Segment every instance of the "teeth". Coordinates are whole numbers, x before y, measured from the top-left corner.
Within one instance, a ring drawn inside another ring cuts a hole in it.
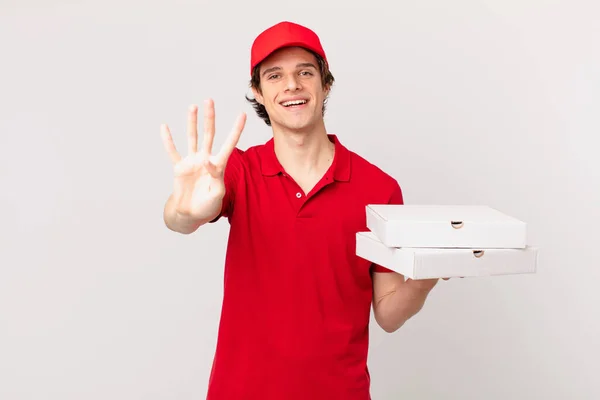
[[[296,105],[305,104],[306,102],[306,100],[296,100],[292,101],[289,101],[282,103],[282,105],[288,107],[286,106]]]

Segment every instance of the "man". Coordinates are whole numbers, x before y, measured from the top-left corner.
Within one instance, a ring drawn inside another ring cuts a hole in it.
[[[197,145],[197,107],[190,108],[188,128],[188,155],[183,159],[175,149],[168,127],[162,126],[163,140],[174,164],[174,189],[165,206],[164,217],[167,228],[187,235],[205,224],[226,217],[231,225],[225,264],[223,304],[217,344],[207,395],[208,400],[321,400],[370,400],[370,380],[367,366],[368,332],[371,303],[377,323],[387,332],[395,331],[420,310],[437,280],[414,281],[355,256],[355,233],[366,229],[366,204],[403,203],[402,191],[396,180],[345,147],[337,136],[327,133],[323,118],[325,104],[333,81],[326,55],[316,34],[307,27],[283,21],[262,32],[252,44],[250,70],[254,109],[273,130],[273,139],[243,151],[235,147],[245,124],[245,114],[241,115],[220,151],[213,155],[214,110],[212,101],[205,102],[203,145]]]

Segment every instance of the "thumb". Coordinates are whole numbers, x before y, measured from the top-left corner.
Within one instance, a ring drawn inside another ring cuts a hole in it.
[[[212,162],[208,159],[204,160],[204,166],[208,172],[213,178],[217,179],[221,178],[221,173],[220,168],[219,168]]]

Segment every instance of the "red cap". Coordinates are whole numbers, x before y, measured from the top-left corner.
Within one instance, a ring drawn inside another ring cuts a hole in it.
[[[258,35],[254,41],[251,51],[251,60],[250,71],[251,75],[254,67],[276,50],[284,47],[293,46],[302,47],[311,50],[321,56],[327,62],[326,56],[318,36],[310,29],[301,25],[292,22],[284,21],[270,27]]]

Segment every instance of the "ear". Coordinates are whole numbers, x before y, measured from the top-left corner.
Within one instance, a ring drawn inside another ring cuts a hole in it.
[[[264,99],[260,91],[253,87],[252,90],[254,98],[262,105],[264,105]]]

